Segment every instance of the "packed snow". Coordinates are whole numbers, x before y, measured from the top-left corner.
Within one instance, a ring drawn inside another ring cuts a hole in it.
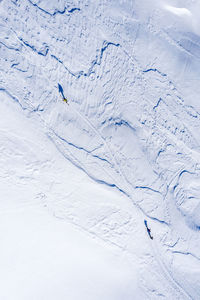
[[[200,42],[198,1],[110,0],[83,1],[77,0],[0,0],[0,7],[0,173],[0,238],[1,242],[0,253],[0,300],[87,300],[200,299],[200,118]]]

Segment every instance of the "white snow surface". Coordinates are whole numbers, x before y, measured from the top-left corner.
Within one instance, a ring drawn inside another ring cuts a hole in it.
[[[200,60],[199,1],[129,0],[83,0],[0,0],[0,214],[0,300],[87,300],[200,299],[200,92]],[[153,239],[149,238],[143,220],[147,220]],[[59,83],[69,104],[63,102],[58,87]]]

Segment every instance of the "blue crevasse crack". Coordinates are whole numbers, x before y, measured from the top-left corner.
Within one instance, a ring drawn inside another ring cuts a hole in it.
[[[72,8],[68,10],[68,13],[73,13],[75,11],[80,11],[80,8],[78,8],[74,7],[76,8]]]
[[[68,145],[73,147],[79,150],[81,150],[87,153],[88,154],[89,154],[96,158],[109,164],[112,165],[108,160],[97,155],[92,154],[93,151],[90,151],[84,148],[85,147],[78,146],[74,144],[73,143],[68,141],[64,138],[59,135],[54,131],[55,136],[64,142],[68,144]]]
[[[162,76],[166,77],[168,75],[164,73],[163,73],[156,68],[150,68],[142,71],[144,72],[142,73],[155,72],[156,72]]]
[[[18,103],[23,110],[24,110],[28,109],[22,106],[22,105],[16,97],[14,96],[8,91],[4,88],[0,87],[0,91],[1,91],[7,94],[14,102]]]
[[[1,44],[5,47],[10,50],[18,51],[18,53],[21,49],[21,47],[17,48],[13,47],[7,45],[1,41],[0,40],[0,44]]]
[[[135,186],[135,189],[144,189],[148,190],[152,192],[161,194],[161,192],[159,192],[159,191],[146,186]]]
[[[44,50],[37,50],[35,46],[31,45],[26,41],[22,38],[20,37],[18,37],[19,39],[23,44],[31,49],[39,55],[45,56],[47,55],[49,51],[49,47],[45,44],[44,45]]]
[[[89,77],[93,72],[94,74],[94,69],[96,65],[101,65],[102,59],[103,59],[103,55],[106,50],[109,46],[113,46],[118,47],[120,46],[120,44],[111,42],[104,41],[103,44],[102,48],[100,50],[100,54],[96,56],[96,57],[92,62],[90,67],[87,72],[83,71],[83,70],[76,72],[77,73],[71,71],[68,67],[66,67],[62,60],[58,58],[58,57],[53,54],[51,54],[51,57],[56,60],[61,64],[62,64],[65,69],[66,69],[69,74],[78,79],[82,76],[87,77]]]
[[[38,5],[35,3],[34,3],[30,0],[28,0],[31,5],[32,5],[44,13],[50,16],[54,16],[58,14],[64,15],[62,14],[68,13],[70,14],[76,11],[80,11],[80,8],[76,7],[69,9],[67,8],[69,7],[64,7],[64,9],[63,10],[55,9],[56,10],[52,13],[51,13],[48,11],[42,8]]]
[[[102,61],[103,55],[106,50],[109,46],[113,46],[118,47],[121,45],[118,43],[116,43],[104,41],[103,44],[102,48],[100,50],[100,55],[97,55],[95,59],[94,61],[93,59],[91,66],[88,71],[89,72],[82,74],[85,76],[90,76],[93,72],[93,68],[94,70],[95,65],[100,65]]]
[[[159,98],[158,102],[157,103],[153,108],[153,110],[157,110],[156,109],[160,104],[163,100],[161,99],[163,98]]]
[[[193,257],[198,260],[200,260],[200,258],[195,255],[194,254],[190,252],[187,252],[175,250],[171,252],[174,254],[180,254],[188,256],[189,255]]]
[[[81,167],[81,163],[76,159],[71,158],[68,156],[62,151],[60,149],[55,141],[52,137],[51,134],[48,134],[49,139],[51,140],[61,154],[73,164],[79,169],[86,173],[87,176],[96,182],[100,184],[103,184],[109,187],[115,188],[129,198],[131,197],[123,190],[120,187],[113,183],[110,183],[101,179],[96,178],[95,176],[90,173],[82,166]],[[52,133],[55,134],[55,132]]]

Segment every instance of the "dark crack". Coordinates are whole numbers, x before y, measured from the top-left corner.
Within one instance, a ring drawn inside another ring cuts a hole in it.
[[[164,73],[163,73],[156,68],[150,68],[142,71],[144,72],[142,73],[155,72],[156,72],[162,76],[166,77],[168,75]]]
[[[200,258],[195,255],[194,254],[190,252],[187,252],[175,250],[171,252],[174,254],[180,254],[188,256],[189,255],[193,257],[198,260],[200,260]]]
[[[85,76],[90,76],[93,72],[94,67],[97,65],[101,65],[102,60],[104,52],[106,51],[109,46],[113,46],[118,47],[121,45],[118,43],[116,43],[104,41],[103,44],[102,48],[100,50],[100,54],[96,56],[95,60],[93,60],[91,66],[88,71],[89,72],[82,74]]]
[[[97,57],[92,61],[91,66],[88,70],[89,71],[83,71],[83,70],[76,72],[77,73],[71,71],[68,67],[66,67],[62,60],[56,56],[52,54],[51,55],[52,58],[56,60],[61,64],[63,65],[63,66],[69,74],[78,79],[82,76],[87,77],[89,77],[93,72],[94,74],[94,69],[96,65],[100,66],[103,58],[103,55],[106,50],[109,46],[113,46],[118,47],[120,46],[120,44],[116,44],[111,42],[104,41],[103,45],[99,52],[100,52],[100,54],[95,56]]]
[[[13,63],[11,66],[11,68],[13,68],[19,71],[24,73],[28,71],[26,70],[24,70],[16,66],[19,66],[19,63]]]
[[[113,167],[111,163],[108,160],[97,155],[92,154],[92,152],[95,150],[88,151],[90,150],[85,149],[84,147],[78,146],[74,144],[71,142],[67,141],[67,140],[56,133],[54,131],[55,136],[64,142],[68,144],[68,145],[73,147],[79,150],[81,150],[87,153],[88,154],[93,155],[91,156],[107,163]]]
[[[48,11],[42,8],[38,5],[35,3],[34,3],[30,0],[28,0],[29,3],[44,13],[52,17],[58,14],[62,15],[66,13],[72,14],[73,13],[77,11],[80,11],[80,8],[76,7],[68,9],[70,8],[68,7],[64,7],[64,9],[63,10],[55,9],[56,10],[52,13],[51,13]]]
[[[1,91],[8,95],[14,102],[18,103],[23,110],[24,110],[28,109],[22,106],[22,105],[16,97],[14,96],[8,91],[4,88],[1,88],[0,86],[0,91]]]
[[[114,188],[115,188],[129,198],[130,198],[130,195],[129,195],[117,185],[113,183],[110,183],[104,180],[100,179],[99,179],[86,170],[82,165],[81,167],[81,162],[80,162],[74,157],[71,158],[62,151],[61,151],[59,147],[55,141],[52,137],[51,134],[47,134],[49,138],[53,143],[60,153],[74,165],[79,169],[84,172],[87,176],[96,182],[100,184],[103,184],[109,187]],[[55,135],[54,131],[51,132]],[[72,153],[71,155],[73,156]]]
[[[161,99],[163,98],[159,98],[158,102],[157,103],[153,108],[154,112],[156,109],[157,107],[158,109],[158,107],[163,100]]]
[[[148,190],[152,192],[161,194],[161,192],[159,192],[159,191],[146,186],[135,186],[135,189],[143,189]]]
[[[7,45],[1,41],[0,40],[0,44],[1,44],[5,47],[10,50],[19,51],[21,50],[21,47],[17,48],[12,47]]]
[[[57,61],[61,64],[62,64],[65,69],[68,73],[74,77],[77,77],[75,73],[74,73],[67,67],[65,65],[62,60],[61,60],[57,57],[55,55],[51,54],[51,57]]]
[[[35,46],[33,45],[31,45],[26,41],[22,38],[20,37],[18,37],[19,39],[23,44],[24,45],[28,47],[32,50],[39,55],[45,56],[47,55],[49,51],[49,47],[45,44],[44,45],[44,49],[42,50],[37,50]]]
[[[70,9],[69,8],[68,13],[73,13],[75,11],[80,11],[80,8],[75,8],[77,7]]]

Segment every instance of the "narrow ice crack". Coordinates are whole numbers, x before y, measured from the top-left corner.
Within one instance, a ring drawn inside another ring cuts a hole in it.
[[[44,49],[42,50],[37,50],[35,46],[33,45],[31,45],[21,37],[18,37],[21,42],[26,46],[30,48],[39,55],[45,56],[47,55],[49,51],[49,47],[45,44],[44,45]]]
[[[174,254],[178,254],[187,255],[185,256],[189,255],[200,261],[200,258],[193,254],[194,253],[181,251],[175,250],[173,250],[172,253]]]
[[[0,91],[1,91],[7,94],[14,102],[18,103],[23,110],[24,110],[28,109],[22,106],[22,105],[17,98],[17,97],[14,96],[8,91],[4,88],[0,87]]]
[[[153,108],[154,112],[156,109],[157,107],[158,109],[158,107],[163,100],[161,99],[163,98],[159,98],[158,102],[157,103]]]
[[[92,154],[92,153],[94,150],[94,149],[90,151],[84,148],[85,147],[78,146],[74,144],[73,143],[68,141],[64,138],[59,135],[54,131],[55,136],[64,142],[68,144],[68,145],[73,147],[79,150],[81,150],[87,153],[88,154],[92,155],[93,157],[98,159],[107,163],[113,167],[113,166],[108,160],[97,155]]]
[[[110,123],[115,125],[116,126],[120,126],[118,127],[124,126],[128,127],[130,129],[135,132],[136,131],[134,127],[127,121],[123,119],[115,118],[111,117],[108,119],[108,123],[109,121]],[[107,122],[106,121],[106,119],[103,123],[102,121],[102,125]]]
[[[161,194],[161,192],[159,192],[159,191],[146,186],[135,186],[135,189],[145,189],[150,191],[153,192]]]
[[[69,9],[68,7],[64,7],[63,10],[55,9],[56,10],[52,13],[51,13],[48,11],[40,7],[38,4],[34,3],[30,0],[28,0],[29,3],[44,13],[52,17],[58,14],[62,15],[66,13],[72,14],[73,13],[76,11],[80,11],[80,8],[76,7],[72,8]]]
[[[11,66],[11,68],[13,68],[24,73],[28,71],[26,70],[24,70],[16,66],[19,66],[19,63],[13,63]]]
[[[88,71],[83,71],[83,70],[76,72],[71,71],[68,67],[66,67],[62,60],[53,54],[51,54],[51,57],[56,60],[61,64],[63,65],[63,66],[69,74],[78,79],[82,76],[87,77],[89,77],[93,72],[94,74],[94,69],[96,65],[100,66],[103,58],[103,55],[106,50],[109,46],[113,46],[117,47],[120,45],[110,42],[105,41],[104,40],[103,45],[99,52],[100,52],[100,54],[96,56],[96,57],[92,62],[90,68],[89,67]]]
[[[56,56],[52,54],[51,53],[51,57],[57,61],[59,62],[57,63],[60,63],[65,69],[68,73],[74,77],[77,77],[75,73],[74,73],[67,67],[65,65],[62,60],[61,60]]]
[[[1,44],[5,47],[10,50],[19,51],[21,50],[21,47],[17,48],[13,47],[7,45],[1,41],[0,40],[0,44]]]
[[[163,73],[156,68],[150,68],[142,71],[144,72],[142,73],[155,72],[156,72],[162,76],[165,77],[168,75],[164,73]]]

